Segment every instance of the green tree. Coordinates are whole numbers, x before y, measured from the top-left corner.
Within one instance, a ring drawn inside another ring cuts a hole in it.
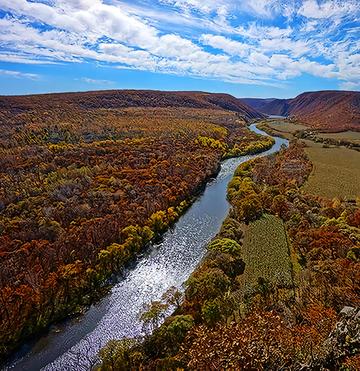
[[[112,340],[107,343],[106,346],[101,349],[99,354],[101,361],[101,365],[99,366],[99,370],[104,371],[126,371],[131,369],[132,365],[131,354],[131,350],[136,343],[133,339],[124,339],[122,340]]]
[[[220,307],[216,300],[209,300],[204,303],[201,310],[202,316],[202,317],[205,323],[210,326],[214,326],[220,319],[221,318],[221,314]]]
[[[158,328],[161,322],[165,317],[167,309],[169,308],[169,304],[158,301],[153,301],[149,304],[144,304],[142,313],[140,313],[140,319],[143,323],[143,330],[147,333],[151,333],[154,329]]]
[[[241,246],[235,240],[227,238],[219,238],[214,240],[208,245],[208,249],[211,251],[215,251],[219,252],[228,253],[232,255],[239,255],[241,251]]]

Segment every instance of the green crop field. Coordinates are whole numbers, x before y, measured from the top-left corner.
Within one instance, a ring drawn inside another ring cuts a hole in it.
[[[252,287],[256,286],[259,276],[265,279],[270,283],[279,287],[288,287],[292,285],[292,267],[290,259],[286,233],[281,219],[272,215],[265,215],[264,217],[250,224],[245,234],[243,250],[245,264],[244,281],[244,291],[249,292]]]
[[[343,198],[355,198],[360,196],[360,152],[341,147],[324,148],[320,144],[309,141],[304,141],[307,145],[306,152],[310,160],[313,164],[313,170],[308,180],[303,187],[304,191],[313,194],[330,198],[338,197]]]

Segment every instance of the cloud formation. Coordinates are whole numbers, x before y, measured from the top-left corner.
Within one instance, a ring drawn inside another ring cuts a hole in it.
[[[283,82],[305,74],[337,80],[340,87],[356,88],[360,79],[359,30],[356,26],[360,13],[360,6],[357,0],[287,0],[245,0],[241,1],[225,0],[145,0],[138,2],[91,0],[0,0],[0,61],[31,64],[52,63],[79,63],[90,61],[108,66],[206,78],[248,84],[277,86]]]
[[[110,85],[114,83],[113,81],[109,80],[99,79],[95,79],[87,77],[84,77],[80,79],[80,80],[88,84],[103,85]]]
[[[36,80],[40,78],[40,76],[36,74],[27,73],[23,73],[18,71],[8,70],[0,69],[0,75],[14,77],[14,78],[25,79]]]

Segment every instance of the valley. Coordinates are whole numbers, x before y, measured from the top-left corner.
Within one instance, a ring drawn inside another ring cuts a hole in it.
[[[360,371],[360,0],[24,0],[0,0],[0,371]]]
[[[0,98],[2,119],[0,232],[2,273],[0,277],[2,356],[12,355],[5,363],[6,369],[70,369],[75,364],[82,369],[108,370],[110,364],[127,365],[125,369],[144,369],[188,367],[198,369],[213,364],[218,368],[276,366],[279,362],[296,367],[300,364],[316,365],[357,363],[350,346],[343,344],[345,355],[334,356],[333,350],[322,351],[326,340],[341,318],[340,312],[344,305],[356,308],[359,304],[359,253],[358,154],[355,134],[330,134],[291,118],[269,118],[235,98],[222,94],[140,91],[100,92],[48,95],[45,104],[40,96]],[[279,331],[262,337],[262,330],[276,325]],[[211,344],[216,353],[206,353],[206,344]],[[317,327],[318,318],[327,318],[321,328]],[[263,347],[270,349],[263,358]],[[228,343],[234,336],[236,343]]]
[[[354,129],[359,132],[360,118],[359,108],[360,102],[360,93],[355,91],[322,91],[318,92],[309,92],[303,93],[292,99],[266,99],[246,98],[241,100],[258,111],[268,115],[274,115],[287,116],[301,122],[314,129],[331,132],[335,132]]]
[[[115,359],[120,362],[128,362],[127,367],[142,367],[146,369],[186,367],[190,369],[203,369],[210,366],[216,369],[236,368],[249,369],[267,367],[277,370],[280,364],[295,370],[304,365],[310,369],[325,367],[330,369],[340,366],[355,370],[359,362],[356,341],[360,275],[358,242],[359,238],[359,201],[349,202],[339,196],[333,200],[307,192],[306,185],[313,166],[306,153],[306,147],[299,141],[292,141],[288,149],[284,149],[274,156],[264,157],[240,165],[228,187],[228,199],[232,207],[218,234],[208,246],[208,254],[186,283],[184,302],[144,342],[131,344],[120,341],[109,343],[101,352],[101,370],[105,370],[113,360],[112,354],[117,354]],[[335,329],[343,327],[346,322],[349,339],[345,341]]]

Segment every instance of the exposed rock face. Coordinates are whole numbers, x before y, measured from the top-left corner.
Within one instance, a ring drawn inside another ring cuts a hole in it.
[[[346,358],[352,357],[360,354],[360,308],[345,306],[340,313],[340,319],[326,341],[323,343],[324,351],[324,356],[320,359],[314,360],[309,366],[305,366],[303,369],[307,369],[311,370],[316,369],[338,369]]]
[[[335,330],[331,334],[328,339],[325,345],[329,347],[329,359],[340,359],[343,357],[352,355],[357,354],[360,350],[360,308],[344,307],[340,313],[342,318],[337,324]]]

